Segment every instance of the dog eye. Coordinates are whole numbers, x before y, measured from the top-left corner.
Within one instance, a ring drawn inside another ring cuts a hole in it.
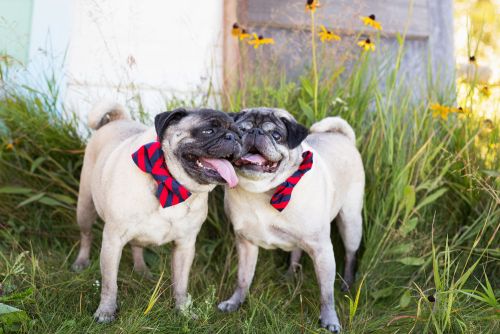
[[[204,134],[209,135],[214,133],[215,132],[214,129],[208,128],[210,129],[206,129],[202,130],[202,134]]]
[[[277,141],[281,139],[282,138],[281,134],[276,131],[273,131],[271,134],[273,138]]]

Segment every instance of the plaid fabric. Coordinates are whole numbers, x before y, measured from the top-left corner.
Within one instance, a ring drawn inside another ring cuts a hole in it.
[[[156,141],[140,147],[137,151],[132,154],[132,158],[136,165],[143,171],[152,175],[158,186],[156,194],[163,208],[173,206],[186,200],[191,194],[190,192],[172,177],[166,165],[164,156],[160,142]]]
[[[295,185],[299,182],[303,175],[309,171],[312,167],[313,163],[313,153],[310,151],[306,151],[302,154],[303,160],[299,167],[297,171],[292,174],[287,180],[277,187],[275,192],[272,197],[270,202],[273,207],[279,211],[282,211],[288,204],[291,198],[292,192]]]

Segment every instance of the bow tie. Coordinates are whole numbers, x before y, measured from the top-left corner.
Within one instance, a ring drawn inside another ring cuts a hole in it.
[[[278,186],[272,197],[270,202],[273,207],[279,211],[282,211],[288,204],[291,198],[292,191],[304,174],[308,172],[312,168],[313,162],[313,153],[310,151],[306,151],[302,154],[303,160],[298,169],[284,182]]]
[[[188,190],[184,187],[171,175],[165,162],[164,154],[161,147],[161,142],[155,141],[140,147],[137,151],[132,154],[132,158],[135,164],[143,171],[152,175],[158,186],[156,193],[157,198],[159,199],[160,203],[163,208],[170,207],[185,201],[191,194]]]

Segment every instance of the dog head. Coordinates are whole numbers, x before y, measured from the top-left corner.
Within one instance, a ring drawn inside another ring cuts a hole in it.
[[[181,108],[173,111],[160,113],[155,118],[155,127],[157,135],[162,145],[167,165],[174,177],[182,184],[192,191],[205,191],[210,190],[217,184],[227,184],[231,187],[236,186],[238,180],[231,162],[240,158],[242,146],[238,128],[231,117],[222,112],[209,109],[188,110]]]
[[[252,192],[263,192],[275,187],[286,179],[290,175],[290,171],[296,168],[300,164],[302,151],[300,145],[308,134],[308,129],[300,124],[286,110],[271,108],[254,108],[243,110],[239,113],[233,114],[234,119],[242,134],[243,152],[242,157],[234,162],[235,167],[240,180],[240,186]]]

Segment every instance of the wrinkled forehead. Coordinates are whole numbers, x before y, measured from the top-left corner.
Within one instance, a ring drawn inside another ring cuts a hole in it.
[[[228,128],[234,126],[234,121],[230,116],[223,112],[215,110],[209,109],[199,109],[195,110],[188,110],[188,115],[182,118],[178,125],[182,129],[188,130],[198,126],[208,126]]]
[[[251,122],[253,126],[261,127],[265,130],[275,127],[281,128],[285,129],[285,126],[281,119],[281,118],[285,118],[289,120],[294,120],[293,116],[285,110],[276,108],[270,108],[261,107],[257,108],[242,109],[242,116],[236,120],[239,125]]]

